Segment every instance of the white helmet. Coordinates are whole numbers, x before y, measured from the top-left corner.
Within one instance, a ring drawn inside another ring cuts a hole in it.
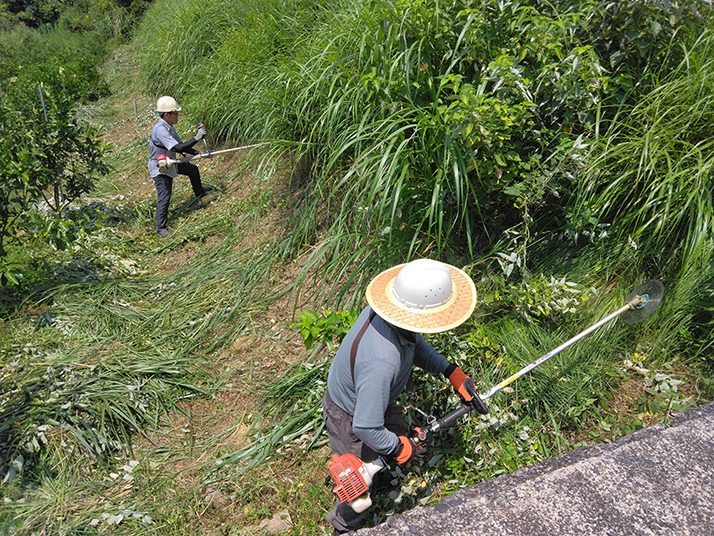
[[[427,259],[419,259],[406,264],[399,272],[391,289],[392,296],[407,309],[426,310],[442,306],[450,300],[452,295],[452,280],[450,271],[448,266],[438,261]]]
[[[164,113],[168,112],[181,111],[181,108],[173,97],[169,96],[163,96],[158,99],[156,106],[156,111],[159,113]]]

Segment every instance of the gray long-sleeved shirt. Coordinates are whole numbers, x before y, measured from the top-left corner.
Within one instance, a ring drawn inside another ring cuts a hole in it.
[[[362,312],[340,346],[331,365],[328,375],[327,387],[331,398],[338,406],[352,416],[354,433],[375,451],[384,454],[391,454],[399,444],[399,438],[384,427],[384,415],[387,407],[395,401],[406,386],[413,364],[431,373],[444,373],[449,365],[446,359],[425,341],[421,335],[396,328],[377,315],[372,320],[359,343],[356,355],[353,382],[350,364],[350,353],[353,342],[373,310],[368,305]]]
[[[176,153],[170,149],[183,142],[174,129],[175,128],[162,119],[159,119],[152,129],[150,137],[150,150],[148,166],[150,176],[155,179],[160,173],[174,178],[178,175],[176,165],[169,166],[168,170],[161,170],[158,165],[158,155],[163,154],[172,159],[176,159]]]

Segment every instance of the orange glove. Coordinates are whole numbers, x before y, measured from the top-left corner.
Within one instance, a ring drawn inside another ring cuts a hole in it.
[[[398,436],[399,441],[400,439],[400,444],[394,452],[393,455],[396,460],[398,464],[402,465],[408,462],[413,459],[416,454],[418,446],[410,439],[405,436]]]
[[[464,371],[455,365],[450,365],[445,374],[446,374],[448,378],[459,395],[467,402],[471,402],[477,394],[473,380],[463,372]]]
[[[488,408],[480,398],[478,392],[472,379],[468,376],[456,365],[450,364],[445,373],[448,378],[457,392],[465,401],[473,406],[479,413],[484,414],[488,413]]]

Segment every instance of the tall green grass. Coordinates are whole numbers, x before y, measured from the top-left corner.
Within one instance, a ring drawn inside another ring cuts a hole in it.
[[[504,230],[536,220],[534,227],[558,232],[566,219],[563,206],[576,187],[571,159],[577,157],[578,135],[589,137],[617,120],[615,112],[648,92],[683,54],[678,44],[701,31],[707,14],[690,1],[686,10],[634,1],[623,4],[470,0],[430,4],[415,1],[363,3],[249,1],[237,4],[216,0],[198,3],[167,0],[151,10],[137,36],[146,82],[155,95],[168,92],[184,100],[189,113],[228,140],[272,139],[277,151],[289,150],[308,172],[298,185],[303,194],[291,223],[284,254],[293,257],[307,244],[321,243],[310,261],[335,281],[356,260],[355,273],[369,277],[375,251],[384,265],[413,256],[472,257],[497,245]],[[343,251],[354,252],[344,260]]]
[[[285,98],[290,84],[300,87],[301,59],[314,50],[309,35],[320,36],[325,27],[324,20],[334,18],[333,12],[341,13],[344,3],[297,0],[286,2],[258,0],[235,2],[220,0],[205,2],[176,0],[168,2],[148,12],[136,37],[143,50],[141,68],[149,89],[158,95],[168,93],[188,102],[188,111],[201,119],[214,134],[232,140],[286,138],[283,134],[290,129],[294,115],[290,108],[293,103]]]
[[[714,216],[712,170],[714,161],[712,141],[707,133],[714,120],[711,91],[714,73],[714,37],[708,31],[690,45],[682,44],[684,59],[673,71],[662,77],[661,84],[632,107],[617,116],[608,134],[600,139],[583,175],[577,206],[582,210],[596,214],[600,222],[611,223],[611,233],[624,244],[630,239],[638,249],[642,258],[655,257],[675,269],[673,276],[683,275],[699,263],[707,264],[710,254]]]

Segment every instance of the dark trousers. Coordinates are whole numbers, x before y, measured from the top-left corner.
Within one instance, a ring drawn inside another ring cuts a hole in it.
[[[342,455],[349,452],[366,462],[375,460],[380,455],[367,446],[354,433],[352,425],[353,417],[338,406],[333,402],[327,390],[323,398],[323,412],[331,448],[333,454]],[[356,513],[348,503],[340,503],[337,499],[335,508],[328,513],[325,518],[331,525],[340,531],[356,530],[367,512]],[[398,435],[406,435],[406,426],[402,418],[403,408],[395,405],[390,405],[385,414],[385,427]]]
[[[157,230],[166,229],[168,220],[168,211],[172,193],[173,178],[167,175],[159,174],[154,180],[157,192],[156,221]],[[200,176],[200,172],[197,166],[187,162],[177,164],[177,170],[179,174],[188,176],[190,180],[193,191],[196,196],[200,196],[204,191]]]

